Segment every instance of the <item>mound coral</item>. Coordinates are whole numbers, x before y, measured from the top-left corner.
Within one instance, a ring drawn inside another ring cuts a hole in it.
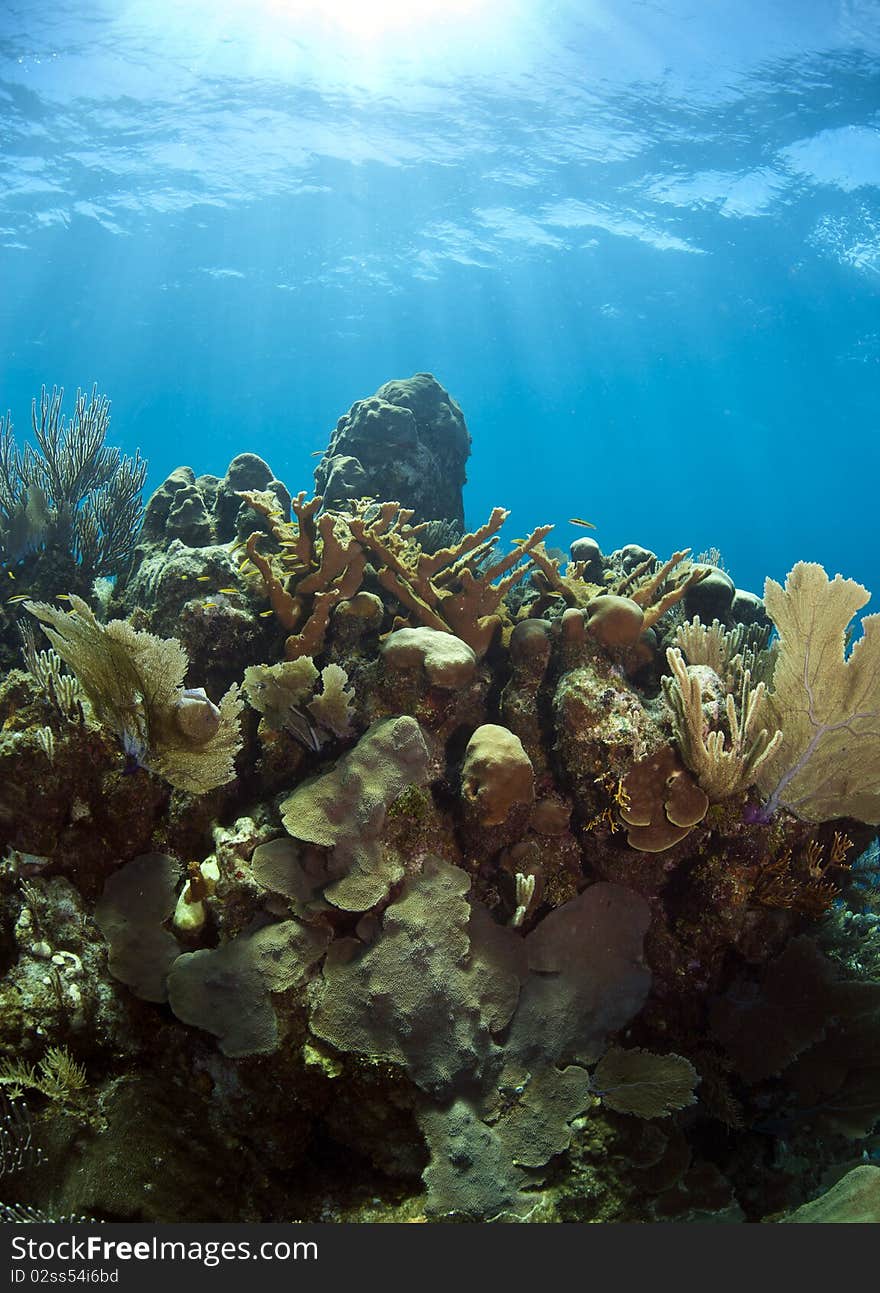
[[[494,826],[502,824],[516,805],[532,804],[534,797],[534,770],[519,738],[506,728],[493,724],[484,724],[475,731],[467,745],[462,772],[462,795],[466,803],[472,806],[482,826]]]

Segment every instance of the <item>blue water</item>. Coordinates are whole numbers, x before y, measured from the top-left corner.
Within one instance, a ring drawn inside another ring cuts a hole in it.
[[[112,442],[150,458],[150,489],[179,463],[220,474],[237,451],[260,452],[294,491],[309,487],[315,459],[340,413],[388,379],[431,370],[461,403],[474,441],[466,496],[467,520],[477,525],[497,502],[511,507],[510,536],[552,519],[551,545],[568,546],[573,514],[593,520],[603,550],[636,541],[665,555],[678,546],[717,547],[739,586],[757,590],[803,557],[862,580],[880,596],[875,510],[880,449],[880,5],[876,0],[452,0],[420,22],[412,14],[441,4],[202,0],[0,0],[0,401],[23,431],[40,384],[99,385],[113,399]]]

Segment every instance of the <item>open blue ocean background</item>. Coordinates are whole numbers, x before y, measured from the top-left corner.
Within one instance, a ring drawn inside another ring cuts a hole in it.
[[[23,432],[39,385],[98,386],[112,399],[111,442],[149,457],[151,489],[179,463],[220,474],[236,452],[258,451],[294,491],[311,488],[313,465],[339,415],[386,380],[430,370],[460,402],[474,440],[465,504],[474,526],[499,502],[511,508],[510,536],[552,519],[551,545],[565,547],[577,534],[568,517],[591,519],[603,551],[634,541],[660,552],[717,547],[738,585],[760,593],[766,573],[779,578],[801,557],[857,578],[880,595],[876,506],[880,452],[880,4],[875,0],[502,0],[356,4],[294,0],[0,0],[0,402]]]

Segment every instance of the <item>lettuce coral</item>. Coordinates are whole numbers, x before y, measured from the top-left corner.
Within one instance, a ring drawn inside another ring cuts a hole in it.
[[[388,807],[409,786],[426,784],[429,771],[429,754],[418,723],[406,715],[373,724],[354,748],[341,758],[332,770],[298,786],[280,805],[284,827],[293,838],[331,850],[334,881],[324,894],[336,906],[349,911],[364,911],[384,898],[391,886],[403,877],[403,861],[381,847],[381,835]]]

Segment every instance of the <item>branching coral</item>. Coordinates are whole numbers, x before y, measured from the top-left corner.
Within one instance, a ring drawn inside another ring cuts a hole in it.
[[[413,513],[395,503],[382,503],[375,514],[355,517],[349,521],[350,531],[379,566],[378,577],[383,587],[394,595],[420,625],[456,634],[480,657],[484,655],[501,625],[500,607],[506,593],[527,573],[528,564],[519,565],[526,558],[531,561],[534,551],[553,527],[543,525],[519,542],[509,554],[493,562],[488,561],[498,540],[498,532],[509,514],[504,508],[495,508],[487,522],[452,545],[432,553],[423,552],[416,540],[421,527],[408,524]]]
[[[353,597],[360,587],[366,563],[363,549],[339,526],[333,514],[327,513],[315,519],[322,500],[320,495],[307,502],[303,491],[291,502],[297,524],[286,523],[273,494],[244,491],[241,497],[266,518],[282,551],[276,562],[280,573],[276,573],[272,560],[259,551],[260,531],[251,534],[246,545],[247,558],[260,574],[273,611],[281,624],[289,632],[284,653],[289,660],[317,654],[322,647],[332,611],[340,601]]]
[[[189,661],[177,639],[162,639],[134,630],[127,622],[116,620],[102,626],[84,600],[71,594],[69,613],[44,603],[26,602],[25,607],[43,624],[43,631],[60,657],[74,673],[99,723],[117,735],[128,755],[178,788],[198,795],[234,779],[234,758],[241,745],[239,728],[240,698],[234,685],[215,706],[201,689],[185,689],[184,680]]]
[[[683,599],[689,588],[706,577],[710,571],[706,567],[686,561],[691,549],[687,548],[676,552],[665,562],[659,564],[653,559],[644,561],[607,591],[617,596],[629,598],[642,608],[644,615],[643,628],[650,628],[669,610]]]
[[[708,731],[704,714],[702,690],[698,668],[688,668],[679,648],[669,648],[666,656],[673,676],[662,679],[664,694],[673,715],[677,742],[684,761],[712,802],[718,802],[741,792],[754,783],[763,763],[772,756],[782,741],[782,731],[770,732],[766,726],[760,726],[764,712],[765,685],[762,681],[752,688],[749,670],[743,671],[738,703],[730,692],[726,695],[724,711],[728,728],[727,734],[720,727]]]
[[[593,637],[605,648],[629,647],[634,645],[645,630],[654,626],[663,615],[682,600],[689,589],[709,574],[707,568],[684,561],[690,550],[685,549],[675,553],[666,563],[659,564],[653,558],[642,563],[602,591],[585,579],[586,563],[570,562],[563,576],[559,561],[552,559],[540,545],[532,554],[532,559],[538,568],[531,580],[545,595],[560,596],[571,610],[585,611],[587,627]]]
[[[627,600],[641,609],[643,616],[641,628],[650,628],[673,606],[682,600],[689,588],[710,574],[706,567],[686,561],[690,548],[675,552],[665,563],[658,563],[652,558],[643,562],[608,586],[601,594]],[[567,564],[565,575],[561,572],[559,560],[550,557],[542,545],[537,545],[531,555],[536,568],[531,580],[540,591],[561,596],[569,607],[585,609],[596,599],[597,586],[586,579],[588,563],[572,561]]]
[[[274,560],[259,552],[260,533],[251,535],[246,546],[247,557],[260,574],[271,605],[282,625],[290,631],[285,650],[288,659],[317,654],[322,646],[333,608],[358,592],[368,559],[376,567],[379,584],[391,593],[417,625],[457,635],[481,657],[501,626],[500,607],[506,593],[527,573],[524,561],[552,528],[541,526],[498,561],[488,562],[508,512],[497,507],[486,524],[447,547],[432,553],[421,550],[418,539],[426,524],[411,525],[412,512],[395,502],[354,504],[351,513],[324,513],[315,519],[322,500],[319,496],[307,502],[303,493],[292,503],[298,524],[289,526],[279,515],[270,495],[244,494],[248,502],[270,520],[273,536],[282,550]],[[395,628],[408,622],[402,617]]]

